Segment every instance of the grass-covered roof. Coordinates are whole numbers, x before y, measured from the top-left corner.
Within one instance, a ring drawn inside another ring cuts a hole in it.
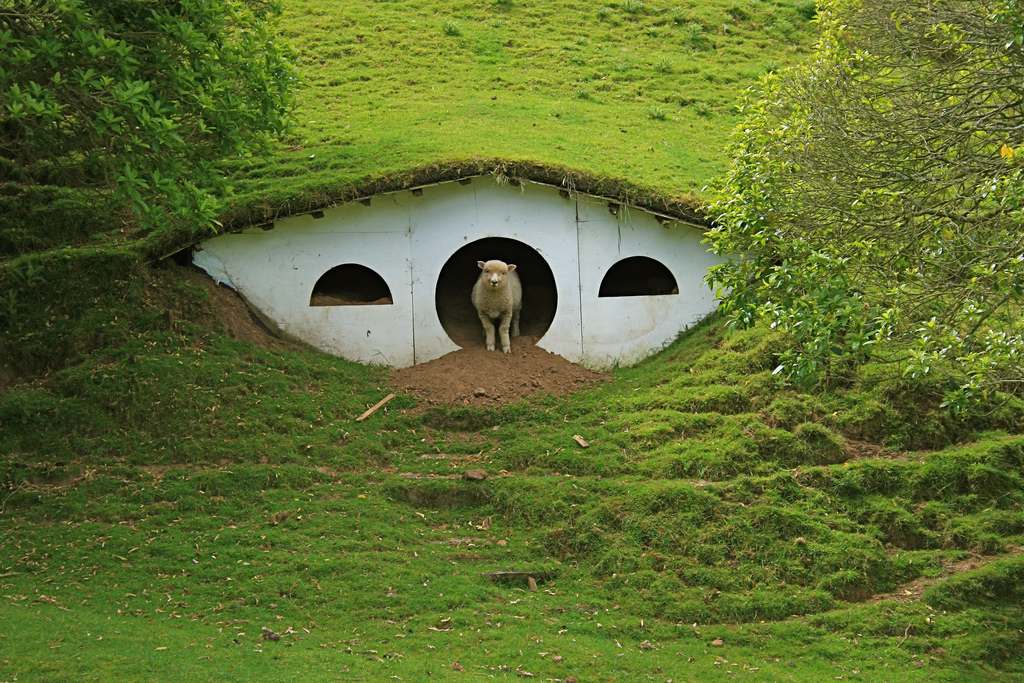
[[[692,215],[700,206],[701,188],[725,167],[725,141],[735,122],[739,94],[762,74],[799,59],[810,48],[814,3],[806,0],[743,3],[714,0],[684,4],[634,0],[598,6],[567,1],[480,0],[454,3],[368,0],[330,4],[299,0],[287,4],[281,34],[296,46],[300,66],[294,131],[273,157],[231,165],[237,194],[226,224],[249,223],[382,192],[488,172],[561,185],[681,215]]]

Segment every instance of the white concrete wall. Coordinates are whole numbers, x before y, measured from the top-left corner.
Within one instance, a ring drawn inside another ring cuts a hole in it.
[[[409,193],[389,195],[376,201],[372,211],[358,203],[332,208],[329,215],[317,220],[306,214],[276,222],[273,230],[250,229],[238,234],[226,234],[204,242],[194,261],[215,279],[223,274],[260,316],[274,323],[285,335],[299,339],[323,351],[358,361],[403,367],[414,364],[412,327],[411,262],[409,234]],[[331,268],[344,263],[359,263],[381,274],[391,290],[394,305],[340,306],[309,306],[310,295],[318,279]],[[221,273],[206,265],[220,263]]]
[[[672,342],[680,331],[697,323],[716,308],[713,291],[702,282],[707,268],[721,261],[702,245],[703,234],[699,230],[679,223],[670,223],[664,228],[654,216],[643,211],[621,207],[616,216],[610,213],[606,202],[581,196],[578,200],[580,221],[578,233],[581,266],[580,273],[583,347],[579,362],[590,367],[629,366]],[[613,297],[599,298],[598,293],[603,277],[614,264],[624,259],[636,256],[649,257],[664,264],[675,278],[680,293],[674,295]]]
[[[575,203],[561,198],[556,190],[541,185],[529,184],[523,189],[495,184],[491,178],[478,178],[469,186],[452,183],[425,189],[412,213],[412,250],[415,255],[414,271],[416,348],[416,363],[428,361],[458,348],[450,340],[437,319],[434,298],[441,268],[452,254],[469,243],[488,237],[498,237],[517,240],[530,246],[546,260],[555,277],[558,308],[550,327],[537,344],[541,347],[570,359],[580,358],[580,312],[575,215]]]
[[[434,299],[440,271],[452,254],[470,242],[489,237],[513,238],[530,246],[544,258],[554,275],[558,306],[553,321],[537,345],[570,360],[598,368],[631,364],[662,348],[681,331],[715,309],[712,292],[701,283],[706,267],[718,261],[701,245],[701,231],[678,224],[665,228],[646,212],[622,209],[613,217],[604,201],[580,196],[566,201],[555,188],[525,182],[523,188],[497,184],[492,177],[481,177],[465,185],[456,182],[424,188],[420,197],[408,191],[374,197],[369,207],[357,202],[325,210],[323,219],[307,215],[278,220],[272,230],[250,229],[242,233],[221,235],[203,243],[194,261],[213,277],[228,281],[264,318],[273,321],[285,333],[324,351],[358,361],[403,367],[432,360],[458,348],[440,325]],[[346,263],[360,264],[380,273],[392,292],[393,305],[309,306],[313,285],[331,268]],[[648,297],[597,298],[603,274],[619,260],[636,255],[648,256],[668,266],[679,286],[679,294]]]

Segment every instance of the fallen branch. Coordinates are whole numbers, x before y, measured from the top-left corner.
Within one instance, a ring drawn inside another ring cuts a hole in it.
[[[362,421],[364,420],[379,410],[395,397],[395,394],[391,393],[357,418],[356,421]]]

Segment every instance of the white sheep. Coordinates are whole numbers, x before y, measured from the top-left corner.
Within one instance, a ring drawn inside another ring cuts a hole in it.
[[[515,264],[507,264],[499,260],[485,261],[478,261],[478,266],[482,271],[472,290],[472,301],[482,324],[485,333],[487,350],[495,350],[495,331],[494,320],[499,320],[500,338],[503,352],[511,353],[510,332],[512,336],[519,336],[519,321],[522,303],[522,288]]]

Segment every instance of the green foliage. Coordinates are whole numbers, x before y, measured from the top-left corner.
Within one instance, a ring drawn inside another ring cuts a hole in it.
[[[647,7],[643,0],[624,0],[621,6],[625,13],[634,15],[643,13],[646,11]]]
[[[859,3],[836,1],[819,6],[823,37],[813,62],[767,76],[742,107],[745,120],[735,132],[731,149],[733,168],[717,185],[722,194],[714,208],[719,223],[708,239],[716,253],[739,255],[708,276],[724,297],[723,307],[739,325],[762,318],[789,335],[795,346],[781,356],[777,371],[803,386],[848,384],[857,368],[881,353],[893,370],[918,379],[934,374],[949,378],[944,402],[956,413],[997,390],[1014,391],[1023,377],[1019,355],[1024,341],[1020,312],[1022,300],[1022,165],[1005,131],[1020,125],[1020,109],[995,103],[1020,101],[1024,79],[1024,59],[1006,47],[1012,40],[1013,21],[990,21],[1000,7],[1019,21],[1020,12],[1006,3],[949,1],[920,7],[882,0]],[[779,19],[772,29],[786,33],[788,19]]]
[[[668,116],[666,111],[662,107],[658,106],[654,106],[648,110],[647,116],[654,120],[658,121],[662,121],[666,120]]]
[[[43,4],[18,0],[0,10],[0,147],[3,151],[0,178],[6,182],[96,189],[116,204],[130,207],[146,227],[166,227],[174,221],[198,228],[216,225],[226,184],[215,163],[224,158],[250,155],[265,148],[270,139],[285,132],[292,74],[289,50],[274,37],[273,29],[280,7],[275,3],[241,0],[185,1],[166,8],[120,3],[101,5],[74,0]]]
[[[794,7],[799,15],[806,20],[812,20],[816,15],[818,10],[816,0],[802,0],[794,4]]]
[[[458,23],[449,19],[444,19],[442,23],[443,32],[446,36],[457,37],[462,35],[462,29]]]
[[[778,19],[768,26],[768,32],[777,35],[783,39],[788,40],[795,30],[795,26],[789,21],[785,19]]]

